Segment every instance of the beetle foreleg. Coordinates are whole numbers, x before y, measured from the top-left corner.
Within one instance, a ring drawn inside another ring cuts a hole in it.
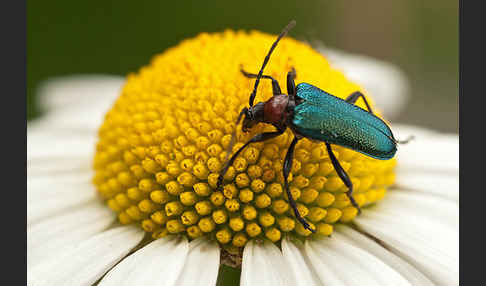
[[[285,188],[290,204],[298,221],[304,226],[304,228],[312,232],[316,232],[310,226],[305,219],[301,216],[294,199],[290,191],[288,183],[288,176],[290,172],[292,166],[293,156],[295,146],[299,139],[295,136],[289,147],[284,161],[283,168],[283,172]]]
[[[329,143],[325,142],[326,145],[328,153],[334,168],[336,172],[345,185],[348,187],[348,192],[347,190],[346,194],[350,200],[352,205],[358,210],[358,214],[361,213],[360,207],[359,206],[354,199],[352,195],[353,189],[353,185],[349,177],[338,161],[333,152]]]
[[[346,101],[349,103],[353,104],[361,97],[363,100],[367,108],[370,113],[374,114],[372,111],[370,106],[367,101],[365,97],[361,92],[357,91],[348,96],[345,100]]]
[[[268,75],[262,75],[261,78],[267,79],[271,79],[272,81],[272,85],[273,95],[278,95],[282,94],[281,89],[277,80],[272,77]],[[245,71],[241,68],[240,70],[242,74],[246,77],[251,78],[256,78],[257,76],[256,74],[252,74]]]
[[[250,144],[256,142],[260,142],[268,140],[278,136],[282,134],[286,130],[277,130],[279,131],[261,133],[256,135],[242,146],[241,148],[237,150],[226,164],[224,168],[221,171],[218,178],[217,185],[217,189],[220,189],[221,185],[222,185],[224,176],[227,171],[241,151]],[[227,151],[231,153],[231,150]]]
[[[236,135],[236,127],[242,119],[243,115],[247,114],[248,110],[247,106],[246,108],[245,106],[240,112],[237,118],[234,131],[231,137],[231,139],[227,149],[227,154],[225,158],[225,163],[228,159],[229,155],[231,151],[232,150]]]

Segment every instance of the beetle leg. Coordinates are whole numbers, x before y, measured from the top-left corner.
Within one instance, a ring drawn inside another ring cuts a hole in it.
[[[278,81],[276,80],[272,77],[268,75],[262,75],[261,78],[270,79],[272,80],[272,83],[273,95],[278,95],[282,94]],[[251,78],[256,78],[257,76],[256,74],[252,74],[245,71],[241,68],[240,70],[242,74],[246,77]]]
[[[344,100],[352,104],[354,104],[360,96],[361,97],[366,105],[369,112],[373,114],[374,114],[371,109],[365,97],[361,92],[358,91],[353,93]],[[405,144],[409,142],[410,140],[414,139],[414,135],[410,136],[405,140],[401,141],[394,138],[392,137],[393,138],[389,138],[396,143],[401,144]]]
[[[361,213],[360,207],[359,206],[354,199],[352,195],[353,189],[353,185],[349,177],[338,161],[333,152],[329,143],[325,142],[329,156],[336,172],[345,185],[348,187],[348,192],[347,190],[346,194],[350,200],[352,205],[358,210],[358,214]]]
[[[361,97],[363,100],[369,112],[373,114],[373,113],[365,97],[361,92],[357,91],[348,96],[345,100],[346,101],[349,103],[353,104]]]
[[[240,112],[237,118],[236,125],[235,123],[235,128],[232,134],[230,142],[227,148],[227,154],[225,159],[225,163],[228,159],[229,155],[231,151],[232,150],[236,135],[236,127],[242,119],[243,115],[247,114],[248,110],[247,106],[246,108],[245,106]]]
[[[285,187],[286,192],[291,206],[297,219],[304,227],[306,229],[312,232],[316,232],[310,226],[305,219],[301,216],[294,199],[290,191],[288,183],[288,176],[290,172],[292,165],[293,157],[295,146],[299,139],[295,136],[289,147],[285,158],[283,168],[283,172]]]
[[[241,151],[250,144],[256,142],[260,142],[268,140],[278,136],[282,134],[286,130],[284,129],[282,130],[277,130],[279,131],[261,133],[256,135],[242,146],[241,148],[237,150],[226,164],[224,168],[221,171],[218,178],[217,183],[217,189],[220,189],[221,185],[222,185],[224,176],[227,171]],[[230,149],[229,152],[231,151]]]
[[[296,72],[294,68],[292,67],[291,71],[288,72],[287,77],[287,91],[289,96],[295,96],[296,92],[296,88],[294,80],[296,77]]]

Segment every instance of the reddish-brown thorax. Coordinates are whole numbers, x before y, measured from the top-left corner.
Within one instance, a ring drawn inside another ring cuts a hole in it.
[[[289,96],[285,95],[277,95],[266,101],[264,107],[264,121],[278,126],[282,126],[286,121],[288,115],[286,110],[289,100]]]

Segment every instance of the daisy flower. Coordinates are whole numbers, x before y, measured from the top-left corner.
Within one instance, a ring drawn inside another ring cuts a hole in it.
[[[405,125],[391,124],[397,139],[414,134],[416,140],[407,145],[400,145],[396,158],[386,161],[377,160],[335,145],[336,155],[356,186],[354,197],[363,210],[359,216],[344,193],[347,189],[335,173],[323,143],[302,140],[297,144],[290,180],[291,190],[301,213],[316,231],[313,235],[295,220],[283,189],[282,162],[292,137],[289,131],[274,139],[249,145],[226,172],[223,190],[216,190],[216,180],[225,160],[232,132],[237,129],[233,153],[255,134],[271,128],[263,124],[255,125],[249,133],[244,133],[234,123],[240,109],[246,106],[253,82],[240,74],[240,66],[255,73],[275,37],[264,33],[227,31],[213,34],[204,33],[154,57],[149,65],[123,79],[115,76],[76,76],[50,80],[40,88],[39,102],[47,115],[28,123],[28,223],[28,284],[36,285],[216,285],[221,264],[241,270],[240,285],[458,285],[458,136]],[[342,99],[358,89],[365,94],[375,111],[385,107],[398,111],[406,82],[394,73],[383,72],[394,68],[374,60],[326,50],[320,54],[304,43],[286,37],[281,41],[265,72],[281,82],[293,66],[297,72],[296,83],[306,81]],[[262,81],[255,102],[271,97],[271,84]],[[382,86],[376,85],[375,77],[381,77]]]

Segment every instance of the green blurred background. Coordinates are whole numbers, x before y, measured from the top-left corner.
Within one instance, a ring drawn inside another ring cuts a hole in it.
[[[399,66],[407,75],[411,84],[410,100],[402,115],[395,121],[415,124],[450,132],[458,132],[458,72],[459,62],[458,1],[444,0],[342,1],[284,1],[280,0],[252,1],[111,1],[30,1],[27,4],[27,113],[29,120],[39,115],[35,100],[36,88],[40,82],[50,77],[74,74],[102,73],[124,75],[147,64],[152,56],[188,37],[192,37],[203,31],[210,32],[221,31],[227,28],[238,29],[256,29],[275,34],[291,19],[296,19],[298,24],[291,35],[300,39],[319,40],[328,46],[381,59]]]

